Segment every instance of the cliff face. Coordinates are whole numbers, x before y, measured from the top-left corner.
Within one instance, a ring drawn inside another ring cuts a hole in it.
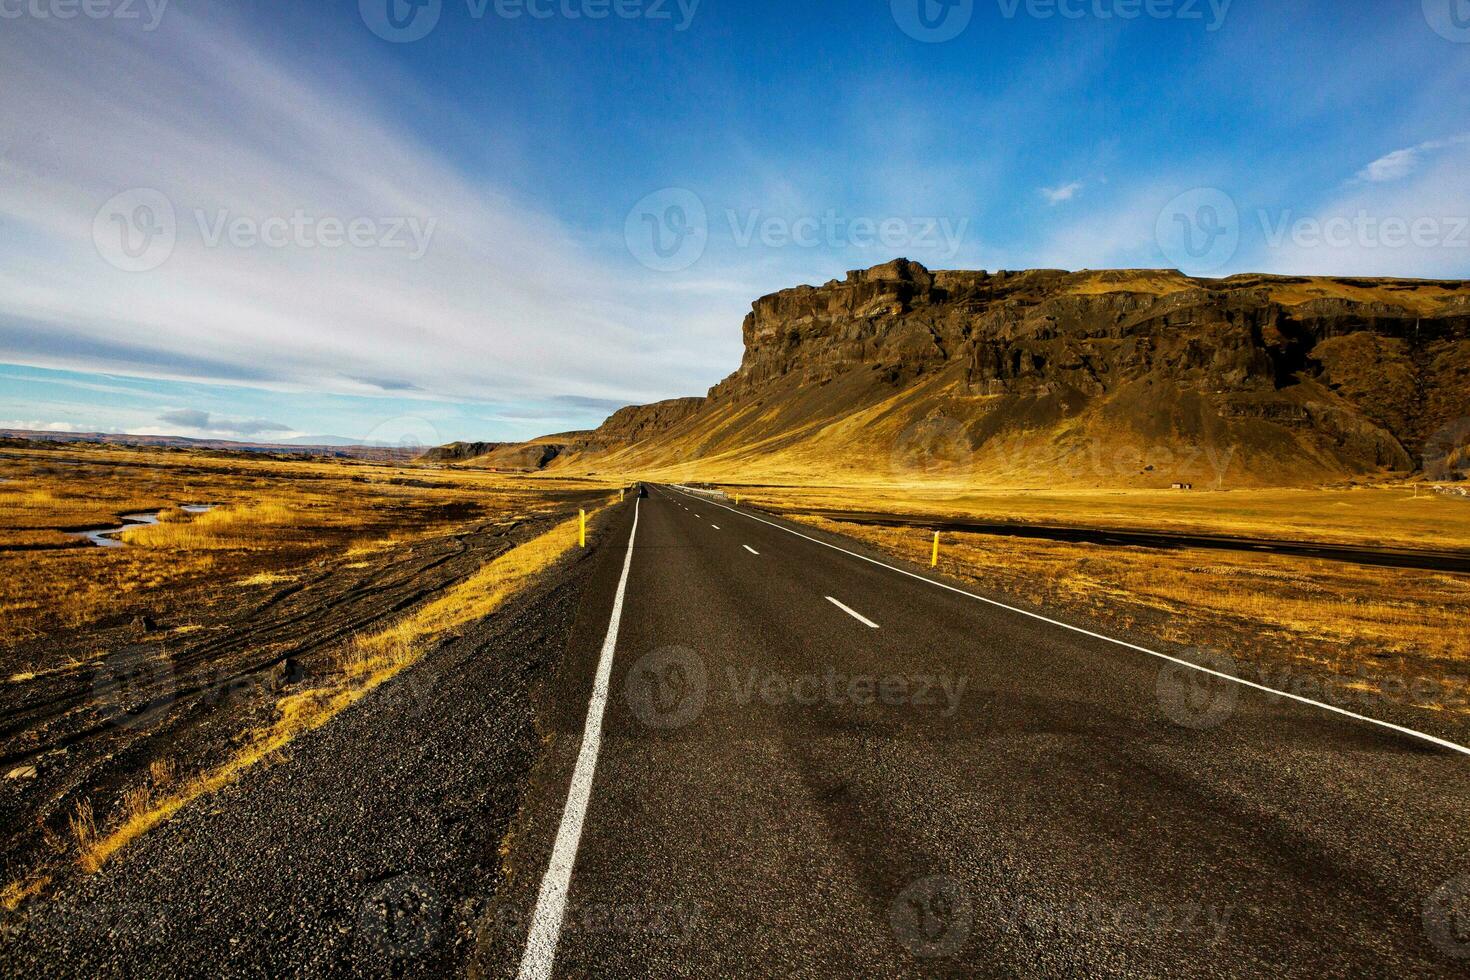
[[[957,382],[952,394],[977,398],[949,421],[967,431],[972,447],[1002,430],[1042,426],[1098,412],[1134,432],[1189,438],[1226,438],[1233,423],[1257,422],[1302,435],[1345,473],[1413,469],[1436,451],[1436,442],[1470,414],[1470,283],[1243,276],[1203,281],[1165,270],[1082,273],[1042,270],[1014,273],[932,272],[915,263],[899,260],[817,287],[802,286],[760,298],[743,325],[745,353],[740,369],[710,392],[710,406],[756,398],[776,385],[821,386],[865,372],[876,385],[896,391],[947,374]]]
[[[419,457],[419,461],[446,464],[466,464],[474,468],[516,471],[541,470],[569,449],[566,445],[537,440],[529,443],[458,442],[431,449]]]
[[[933,480],[965,485],[1036,486],[1301,485],[1422,469],[1439,478],[1470,466],[1470,283],[1249,275],[1208,281],[1165,270],[983,272],[935,271],[901,259],[817,287],[800,286],[757,299],[743,326],[745,350],[740,368],[701,397],[624,408],[538,465],[733,481],[766,479]]]
[[[638,442],[662,433],[702,408],[706,400],[701,397],[683,397],[640,406],[629,406],[617,411],[590,435],[589,441],[605,446]]]
[[[456,442],[441,446],[430,448],[419,457],[420,462],[450,463],[463,462],[483,456],[507,444],[490,442]]]

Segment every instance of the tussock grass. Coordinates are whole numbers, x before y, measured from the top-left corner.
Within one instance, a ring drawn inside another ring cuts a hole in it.
[[[49,884],[52,878],[48,875],[41,875],[35,877],[10,883],[0,890],[0,907],[7,911],[15,911],[29,899],[42,892]]]
[[[375,554],[398,546],[402,542],[395,536],[390,536],[385,538],[366,541],[360,541],[353,544],[346,550],[345,555],[349,558],[356,558]]]
[[[275,722],[250,734],[243,747],[217,768],[177,783],[172,769],[154,769],[147,784],[125,791],[118,818],[108,830],[100,833],[89,801],[79,806],[71,824],[82,869],[95,873],[131,843],[161,824],[190,803],[229,785],[254,766],[277,759],[296,737],[322,726],[392,677],[416,662],[441,639],[490,614],[563,555],[577,548],[577,519],[573,517],[541,535],[492,559],[475,574],[381,631],[356,637],[337,657],[338,674],[326,684],[279,698]]]
[[[268,547],[283,529],[291,528],[299,522],[298,511],[284,501],[267,499],[244,505],[212,510],[188,519],[190,515],[180,511],[168,520],[163,520],[164,515],[175,512],[166,511],[160,515],[160,523],[127,531],[122,535],[127,544],[142,548],[162,548],[192,551],[222,549]]]
[[[104,489],[91,480],[84,478],[67,479],[51,474],[0,485],[0,544],[21,544],[59,528],[108,526],[116,524],[119,515],[157,509],[168,503],[149,494],[146,487],[120,486]]]
[[[286,583],[295,580],[298,576],[269,571],[254,574],[238,580],[237,585],[247,587],[255,587]]]

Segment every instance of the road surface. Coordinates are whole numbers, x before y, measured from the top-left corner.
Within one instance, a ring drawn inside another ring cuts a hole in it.
[[[665,487],[623,509],[581,609],[605,609],[594,626],[580,623],[562,667],[572,696],[534,773],[507,851],[513,872],[480,936],[480,964],[505,976],[1163,975],[1466,975],[1470,953],[1470,758],[1454,746],[1280,696],[926,581],[927,573],[867,559],[862,545]]]

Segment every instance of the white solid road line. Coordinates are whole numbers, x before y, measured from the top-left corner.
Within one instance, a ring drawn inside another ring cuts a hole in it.
[[[761,554],[755,549],[748,545],[743,545],[744,549],[751,553],[753,555],[757,555]]]
[[[716,505],[731,512],[869,563],[934,586],[1014,613],[1129,649],[1273,695],[1289,699],[1402,734],[1469,756],[1470,748],[1420,731],[1356,713],[1336,706],[1208,668],[1131,643],[1015,607],[888,564],[736,509],[716,503]]]
[[[563,814],[547,869],[541,885],[518,975],[521,980],[544,980],[551,975],[565,912],[568,890],[590,797],[596,766],[613,659],[633,553],[639,514],[639,504],[635,497],[635,515],[628,543],[625,561],[615,595],[608,628],[601,651],[580,748]]]
[[[830,596],[825,596],[827,600],[849,615],[871,628],[876,629],[880,628],[876,623],[858,613],[838,600]]]

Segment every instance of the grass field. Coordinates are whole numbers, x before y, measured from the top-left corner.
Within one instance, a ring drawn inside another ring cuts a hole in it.
[[[7,451],[0,462],[0,644],[32,640],[54,629],[76,630],[91,623],[178,604],[177,591],[192,582],[283,576],[321,559],[351,552],[368,555],[490,516],[513,520],[552,512],[554,494],[598,485],[574,481],[523,481],[486,472],[429,470],[349,461],[283,461],[219,454],[195,454],[115,448]],[[76,539],[67,531],[118,526],[123,515],[162,510],[160,524],[124,532],[127,548],[101,549]],[[178,509],[184,504],[213,504],[216,509],[193,516]]]
[[[777,510],[796,508],[881,511],[909,516],[1009,521],[1161,531],[1191,531],[1239,536],[1429,549],[1470,549],[1470,498],[1438,494],[1425,487],[1397,485],[1335,489],[1261,489],[1222,491],[1090,490],[980,490],[919,483],[900,485],[877,483],[852,486],[727,486],[754,504]]]
[[[0,712],[8,721],[0,747],[14,792],[0,795],[0,855],[11,879],[0,900],[12,907],[68,868],[98,869],[137,836],[280,750],[299,733],[318,727],[420,657],[437,639],[493,611],[576,543],[576,514],[618,499],[612,484],[576,479],[527,479],[488,472],[352,461],[261,458],[242,454],[70,446],[0,451]],[[159,523],[125,529],[120,547],[98,547],[76,537],[77,530],[118,527],[124,515],[155,513]]]

